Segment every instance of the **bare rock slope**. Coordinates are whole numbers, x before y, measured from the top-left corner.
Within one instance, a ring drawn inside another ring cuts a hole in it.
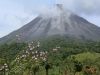
[[[86,39],[90,39],[94,41],[100,41],[100,28],[97,26],[93,24],[92,24],[83,18],[78,16],[69,10],[65,8],[60,4],[57,4],[55,5],[50,9],[47,12],[40,15],[30,22],[19,29],[15,31],[14,31],[6,36],[2,38],[0,38],[0,43],[7,42],[11,40],[15,37],[16,34],[19,34],[24,33],[24,34],[21,40],[22,41],[32,40],[45,37],[58,34],[62,36],[69,35],[75,36],[75,37],[80,39],[84,38]]]

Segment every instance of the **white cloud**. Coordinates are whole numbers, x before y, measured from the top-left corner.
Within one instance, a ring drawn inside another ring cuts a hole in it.
[[[89,15],[95,14],[98,15],[96,14],[100,15],[99,12],[100,14],[100,0],[58,0],[58,3],[61,3],[68,7],[68,8],[72,10],[78,14],[84,14],[82,13]]]
[[[33,14],[29,15],[31,14],[25,12],[24,9],[23,5],[20,5],[10,1],[4,1],[6,0],[2,1],[4,0],[0,1],[0,11],[1,9],[0,16],[0,30],[4,30],[1,32],[0,33],[0,37],[1,37],[13,31],[14,30],[18,29],[19,28],[23,25],[31,21],[32,19],[33,21],[33,17],[34,18],[38,15]]]
[[[100,28],[100,20],[99,22],[100,18],[100,0],[58,0],[58,3],[60,3],[64,5],[69,9],[78,15],[81,16],[86,19],[90,22],[94,24],[99,26]]]
[[[50,18],[53,17],[51,18],[57,17],[61,12],[59,8],[58,10],[56,6],[54,6],[50,8],[46,7],[48,6],[43,5],[39,7],[38,8],[36,11],[41,14],[42,14],[42,17],[45,18]]]
[[[92,23],[96,24],[96,25],[100,26],[100,21],[99,23],[100,17],[100,0],[57,0],[51,1],[53,0],[43,0],[45,1],[40,0],[36,1],[37,0],[22,0],[18,2],[17,0],[0,0],[0,12],[1,10],[0,15],[0,30],[3,30],[3,32],[0,32],[1,36],[0,34],[0,37],[5,35],[9,33],[14,30],[18,29],[19,28],[23,25],[29,22],[34,19],[37,15],[42,14],[49,13],[53,13],[57,14],[57,13],[52,11],[52,12],[48,9],[50,5],[50,8],[52,4],[55,4],[55,1],[56,1],[58,2],[56,3],[64,4],[64,6],[65,6],[72,11],[78,15],[83,17]],[[36,2],[38,3],[35,3]]]

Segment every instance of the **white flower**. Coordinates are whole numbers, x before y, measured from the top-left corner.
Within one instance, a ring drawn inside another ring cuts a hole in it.
[[[38,42],[38,45],[40,45],[40,42]]]
[[[8,65],[6,64],[5,62],[4,66]]]
[[[60,47],[55,47],[58,49],[60,49]]]
[[[19,34],[22,36],[24,34]]]
[[[49,52],[46,51],[45,53],[47,54]]]
[[[1,67],[0,71],[2,71],[2,69]]]
[[[34,52],[31,53],[34,54]]]
[[[33,45],[33,50],[35,48]]]
[[[38,43],[37,47],[39,48],[40,46]]]
[[[35,53],[37,54],[39,52],[36,51]]]
[[[19,37],[17,34],[16,37]]]
[[[30,48],[30,51],[34,50],[32,49],[34,48]]]
[[[31,46],[30,42],[28,45],[29,46]]]
[[[19,58],[16,59],[19,60]]]
[[[52,50],[55,52],[58,50],[56,48]]]
[[[6,68],[8,68],[7,64],[5,67]]]
[[[22,58],[25,58],[26,56],[27,55],[22,55]]]
[[[8,69],[5,69],[5,71],[8,71]]]
[[[42,55],[44,54],[40,53],[40,57],[44,56]]]
[[[4,69],[4,66],[2,66],[2,69]]]
[[[26,51],[26,54],[28,54],[28,51]]]
[[[46,58],[43,58],[44,63],[46,60]]]
[[[34,57],[36,56],[32,56],[32,59],[36,58]]]
[[[35,56],[35,60],[37,60],[37,58]]]

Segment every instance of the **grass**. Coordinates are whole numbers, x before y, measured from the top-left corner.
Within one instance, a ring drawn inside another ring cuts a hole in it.
[[[87,58],[88,59],[95,59],[99,57],[100,57],[100,53],[93,53],[87,52],[85,53],[81,53],[76,55],[72,55],[70,56],[75,56],[76,59],[81,61]]]

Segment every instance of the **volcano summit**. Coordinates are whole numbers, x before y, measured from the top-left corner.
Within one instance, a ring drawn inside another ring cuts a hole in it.
[[[21,41],[25,41],[37,39],[42,38],[49,36],[56,35],[56,34],[58,35],[65,36],[70,35],[75,37],[79,39],[83,39],[84,38],[88,40],[90,39],[94,41],[100,41],[100,28],[97,26],[91,23],[84,19],[85,18],[80,17],[64,7],[62,6],[64,5],[58,4],[55,5],[47,11],[45,13],[41,14],[30,22],[19,29],[7,35],[0,39],[0,43],[7,42],[11,40],[15,37],[16,33],[17,34],[25,33],[24,34],[22,37]]]

